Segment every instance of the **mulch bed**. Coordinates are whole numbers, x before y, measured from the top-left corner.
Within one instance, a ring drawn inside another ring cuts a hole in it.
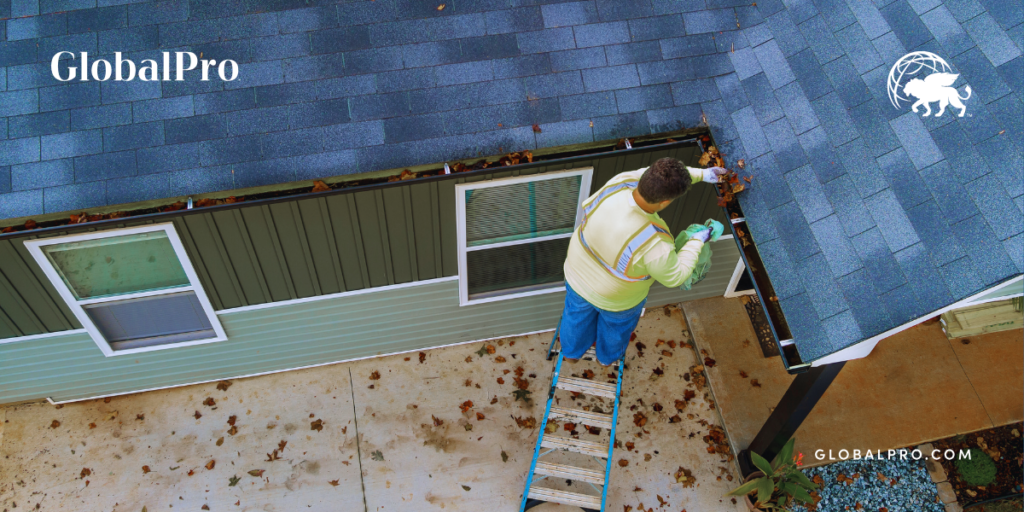
[[[958,453],[971,448],[979,448],[989,454],[995,462],[997,470],[995,482],[986,486],[973,486],[963,481],[957,469],[955,460],[939,459],[942,465],[961,505],[966,507],[972,504],[1000,497],[1021,493],[1024,476],[1022,469],[1024,462],[1024,437],[1024,423],[1018,422],[1012,424],[951,437],[931,442],[935,448],[943,451],[951,449]]]

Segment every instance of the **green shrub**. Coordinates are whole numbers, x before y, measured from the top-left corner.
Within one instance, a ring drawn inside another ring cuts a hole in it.
[[[981,450],[977,448],[970,448],[970,459],[965,458],[956,460],[957,469],[963,480],[970,485],[975,486],[982,486],[990,484],[995,480],[997,469],[995,464],[991,457]]]

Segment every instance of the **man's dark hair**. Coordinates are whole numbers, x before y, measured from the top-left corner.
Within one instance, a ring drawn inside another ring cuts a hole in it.
[[[691,177],[685,165],[677,159],[666,157],[656,161],[645,171],[639,181],[638,190],[642,198],[649,203],[656,203],[677,198],[685,194],[691,186]]]

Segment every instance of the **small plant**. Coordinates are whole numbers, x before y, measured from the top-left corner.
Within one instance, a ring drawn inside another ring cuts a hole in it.
[[[983,451],[977,448],[970,448],[970,458],[958,458],[955,463],[958,471],[963,480],[968,484],[974,486],[984,486],[992,483],[995,479],[997,471],[996,465],[990,456]]]
[[[789,511],[796,500],[809,504],[815,502],[809,493],[819,487],[809,480],[798,467],[802,465],[803,454],[793,455],[794,439],[790,439],[771,463],[758,454],[751,452],[750,454],[753,464],[765,475],[744,484],[730,492],[725,496],[745,496],[756,491],[756,498],[751,498],[754,508],[762,510]]]

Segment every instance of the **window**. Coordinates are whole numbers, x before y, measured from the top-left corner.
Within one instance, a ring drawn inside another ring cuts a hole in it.
[[[467,305],[564,290],[563,265],[571,237],[578,222],[579,207],[589,193],[593,167],[580,169],[456,185],[459,256],[460,304]]]
[[[225,340],[226,336],[171,223],[68,236],[26,241],[27,248],[92,338],[107,356]]]

